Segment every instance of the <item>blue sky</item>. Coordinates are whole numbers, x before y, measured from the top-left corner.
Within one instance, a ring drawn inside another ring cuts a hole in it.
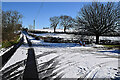
[[[4,2],[3,1],[2,6],[3,11],[12,10],[16,10],[22,14],[24,16],[22,20],[23,24],[23,26],[28,27],[28,25],[33,25],[33,21],[35,18],[36,22],[36,29],[40,29],[44,27],[49,27],[50,25],[50,23],[49,18],[55,16],[66,15],[70,16],[74,18],[78,15],[78,13],[83,6],[83,5],[92,3],[90,2]]]

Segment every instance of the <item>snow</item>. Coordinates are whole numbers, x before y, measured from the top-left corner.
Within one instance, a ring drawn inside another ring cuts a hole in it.
[[[63,38],[70,39],[75,37],[74,34],[62,34],[58,33],[60,34],[52,33],[43,33],[39,34],[34,34],[38,36],[49,37],[56,37]]]
[[[72,43],[50,43],[44,42],[41,40],[35,40],[34,38],[30,37],[28,37],[31,41],[33,44],[37,44],[38,45],[34,45],[34,48],[36,56],[41,55],[43,54],[44,56],[37,58],[37,63],[39,64],[43,64],[41,63],[47,62],[54,58],[56,58],[56,61],[58,61],[58,65],[57,65],[55,70],[53,70],[53,73],[58,72],[59,72],[56,76],[52,77],[54,78],[60,75],[61,74],[63,75],[62,78],[76,78],[76,79],[81,77],[82,78],[114,78],[116,73],[117,73],[118,63],[118,57],[117,59],[118,53],[114,52],[110,52],[113,51],[114,50],[108,50],[109,52],[99,52],[102,51],[107,51],[105,50],[98,49],[104,47],[101,45],[95,45],[91,47],[85,47],[81,46],[78,44],[74,44],[74,47]],[[44,55],[45,53],[50,53],[45,55]],[[43,46],[44,45],[50,45],[48,46]],[[94,47],[98,47],[99,48],[94,48]],[[41,45],[42,44],[42,47]],[[113,56],[110,56],[111,55]],[[111,64],[112,63],[114,64]]]
[[[24,34],[24,44],[27,44],[27,40]]]
[[[21,45],[16,51],[13,55],[4,66],[1,70],[3,70],[11,65],[12,65],[20,61],[27,59],[27,52],[29,47],[26,45]],[[25,34],[24,36],[24,42],[25,44],[27,40],[26,39]],[[21,35],[21,37],[22,37],[22,36]],[[2,54],[3,54],[3,53],[2,52]]]
[[[102,40],[109,40],[116,41],[120,41],[120,37],[113,37],[109,36],[111,37],[105,36],[100,36],[99,39]],[[95,35],[94,37],[93,35],[95,41],[96,38]]]
[[[0,56],[1,56],[12,48],[15,46],[10,46],[12,47],[5,48],[1,48],[0,51]]]
[[[67,34],[63,33],[65,34],[62,34],[58,33],[60,34],[56,33],[39,33],[41,34],[36,33],[38,34],[34,34],[38,36],[49,37],[54,37],[58,38],[59,36],[59,38],[70,39],[74,39],[78,38],[78,35],[71,34]],[[119,41],[120,39],[120,37],[113,37],[109,36],[111,37],[105,36],[101,36],[100,35],[99,40],[106,40]],[[96,39],[96,37],[94,36],[85,36],[85,37],[93,40],[94,42]],[[79,37],[80,37],[80,36],[79,35]]]
[[[88,46],[86,47],[78,45],[80,44],[66,43],[50,43],[44,42],[41,40],[36,40],[32,37],[27,35],[28,39],[32,42],[32,49],[33,47],[35,52],[37,65],[41,65],[47,62],[51,63],[49,66],[48,64],[44,67],[48,66],[48,67],[52,66],[52,59],[56,62],[56,65],[54,65],[55,69],[53,69],[52,73],[58,72],[58,74],[52,77],[55,78],[59,76],[60,74],[62,78],[76,78],[74,79],[81,78],[114,78],[116,75],[118,71],[118,58],[116,58],[120,55],[118,50],[118,52],[117,52],[114,50],[102,50],[98,48],[93,48],[96,47],[104,47],[101,45]],[[29,47],[25,44],[27,44],[26,38],[24,34],[24,43],[26,43],[19,48],[18,49],[10,59],[1,70],[3,70],[9,66],[15,63],[25,59],[27,58],[27,52]],[[38,73],[40,69],[41,70],[39,66],[38,67]],[[51,62],[49,62],[50,60]]]
[[[105,47],[102,45],[93,45],[93,47],[100,48]]]
[[[44,53],[45,50],[45,52],[56,51],[56,53],[52,53],[46,56],[42,57],[41,56],[38,60],[37,58],[38,65],[39,63],[43,63],[43,61],[48,62],[45,60],[48,60],[49,62],[50,58],[52,58],[50,59],[57,57],[55,56],[60,56],[57,59],[59,62],[58,66],[60,67],[56,70],[55,69],[53,73],[57,71],[62,68],[66,68],[61,72],[64,72],[64,76],[61,78],[77,78],[82,77],[82,79],[85,75],[86,74],[91,70],[95,69],[94,68],[93,66],[95,66],[97,68],[96,66],[99,65],[105,64],[109,63],[108,65],[106,66],[113,68],[113,67],[117,68],[118,66],[118,62],[117,64],[118,59],[116,58],[102,58],[107,56],[103,55],[90,54],[92,53],[92,52],[91,48],[88,48],[86,49],[90,51],[81,51],[84,50],[86,48],[84,46],[84,49],[83,48],[83,47],[77,48],[79,47],[75,48],[76,47],[72,48],[73,47],[69,48],[71,47],[67,48],[46,48],[42,47],[42,48],[35,47],[35,51],[36,55]],[[112,68],[111,70],[108,70],[107,68],[108,67],[104,67],[103,69],[102,71],[107,74],[107,72],[114,71],[114,72],[114,74],[111,73],[112,76],[115,76],[115,73],[118,71],[116,70],[115,72]],[[96,78],[97,76],[97,75],[101,75],[101,79],[103,77],[108,77],[108,75],[104,75],[97,73]],[[115,64],[111,66],[110,63],[111,65],[111,63],[108,62],[113,61]],[[105,72],[104,69],[105,68],[106,71]],[[92,76],[88,76],[89,78]],[[98,68],[97,71],[98,69],[101,70],[101,69]],[[110,75],[109,77],[111,77]],[[95,71],[96,73],[96,70]]]
[[[105,52],[104,54],[101,54],[101,52],[98,53],[98,51],[100,51],[95,48],[91,47],[76,46],[72,47],[73,46],[65,47],[61,47],[59,45],[61,44],[62,43],[58,43],[60,44],[56,46],[58,46],[60,47],[44,47],[42,46],[38,47],[40,45],[37,45],[36,47],[34,46],[36,56],[42,54],[47,53],[45,52],[50,52],[49,54],[44,56],[37,59],[38,64],[46,62],[56,57],[59,57],[56,60],[58,61],[58,65],[55,67],[59,67],[52,72],[54,73],[64,68],[64,70],[62,70],[62,71],[58,73],[58,75],[62,73],[65,74],[61,77],[64,78],[81,78],[79,77],[84,78],[84,77],[91,78],[91,77],[98,78],[114,78],[116,73],[117,73],[118,70],[114,70],[114,68],[117,69],[118,67],[118,58],[116,58],[117,53],[113,53],[109,52],[107,54],[109,54],[107,55],[103,55],[106,54]],[[104,47],[101,45],[95,45],[98,47]],[[111,57],[107,56],[110,55],[112,54],[112,56],[114,56],[116,57]],[[46,43],[50,45],[53,43]],[[32,41],[37,44],[37,40],[36,42]],[[53,78],[57,77],[58,76],[54,76]],[[115,64],[110,64],[113,63]],[[103,67],[98,67],[101,66]],[[85,75],[88,74],[87,76]],[[38,43],[39,44],[39,41]],[[56,53],[53,53],[54,52]],[[102,74],[103,73],[105,74]]]
[[[36,40],[32,37],[28,35],[29,36],[27,36],[32,43],[33,45],[37,46],[38,45],[42,45],[52,47],[68,47],[81,46],[80,44],[76,43],[51,43],[45,42],[42,40]]]
[[[1,48],[0,51],[0,56],[1,56],[15,46],[10,46],[12,47],[5,48]],[[23,34],[20,34],[20,36],[18,40],[20,40],[22,38]]]
[[[11,65],[16,63],[17,62],[27,59],[27,53],[28,47],[23,45],[21,47],[17,49],[17,50],[10,59],[9,61],[8,59],[8,61],[5,65],[1,70],[3,70]]]
[[[18,40],[19,41],[23,36],[23,34],[20,34],[20,36]]]
[[[116,73],[117,70],[118,72],[117,65],[115,65],[119,63],[116,61],[112,61],[114,62],[110,62],[100,68],[97,73],[95,77],[96,78],[111,78],[109,77],[114,78],[114,76]]]
[[[54,29],[34,29],[37,31],[43,31],[50,32],[54,32]],[[64,30],[62,29],[56,29],[56,32],[64,32]],[[67,30],[69,29],[66,29],[66,32],[73,32],[73,30],[71,29]]]

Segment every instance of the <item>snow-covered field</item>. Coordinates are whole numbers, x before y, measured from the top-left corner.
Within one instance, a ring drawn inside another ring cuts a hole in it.
[[[119,52],[120,52],[119,50],[117,51],[113,49],[111,50],[104,50],[101,48],[98,47],[102,47],[102,45],[100,46],[95,45],[95,46],[99,48],[95,48],[93,46],[85,47],[78,45],[80,44],[67,43],[69,44],[61,43],[48,43],[44,42],[41,40],[35,40],[34,38],[27,35],[28,39],[31,40],[32,44],[32,48],[34,48],[35,53],[36,57],[38,72],[39,72],[43,69],[52,68],[52,70],[47,72],[43,74],[44,73],[39,73],[39,77],[44,77],[53,74],[58,73],[55,75],[51,77],[54,78],[58,77],[63,78],[73,78],[76,80],[78,79],[76,78],[111,78],[120,77],[120,75],[117,73],[120,73],[119,70],[120,69],[118,65],[118,56],[120,56]],[[24,35],[24,45],[23,45],[19,48],[18,49],[10,59],[1,70],[3,70],[9,66],[15,63],[25,59],[27,58],[27,54],[28,48],[29,48],[27,44],[26,38]],[[46,65],[44,64],[47,63]]]
[[[63,38],[70,39],[75,37],[74,34],[62,34],[50,33],[44,33],[40,34],[34,34],[38,36],[49,37],[56,37]]]
[[[50,32],[54,32],[54,29],[34,29],[37,31],[45,31]],[[64,32],[64,29],[56,29],[56,32]],[[66,29],[67,32],[73,32],[73,30],[71,29],[67,30],[69,29]]]
[[[116,41],[120,41],[120,37],[112,37],[104,36],[100,36],[100,40],[109,40]],[[96,39],[95,35],[94,37],[93,35],[94,39]]]
[[[54,37],[58,38],[56,37],[67,39],[74,39],[80,37],[80,36],[72,34],[64,34],[60,33],[62,34],[58,33],[60,34],[56,33],[39,33],[41,34],[36,33],[38,34],[34,34],[38,36],[49,37]],[[120,40],[120,36],[116,37],[110,36],[100,36],[99,39],[102,40],[106,40],[119,41]],[[96,37],[94,36],[86,36],[84,37],[89,38],[95,40],[96,40]],[[36,31],[37,31],[37,30],[36,29]],[[41,29],[41,31],[42,31],[42,30]]]
[[[43,33],[41,34],[36,34],[36,35],[45,37],[48,36],[56,37],[69,39],[77,37],[73,34],[64,34],[50,33]],[[100,36],[100,38],[98,39],[102,40],[106,40],[119,41],[120,40],[120,36],[118,37],[112,37],[104,36]],[[36,31],[43,31],[54,32],[54,30],[52,29],[36,29]],[[57,32],[63,32],[63,29],[56,29]],[[70,29],[72,30],[65,30],[68,32],[73,32],[75,30]],[[94,36],[90,36],[91,38],[95,40],[97,38]]]

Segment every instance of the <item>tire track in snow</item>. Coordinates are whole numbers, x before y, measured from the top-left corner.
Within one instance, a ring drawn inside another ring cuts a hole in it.
[[[103,67],[103,63],[99,64],[95,66],[94,65],[94,69],[90,70],[86,76],[84,77],[87,78],[87,77],[90,78],[88,77],[94,78],[99,70]],[[47,79],[51,77],[52,74],[50,75],[45,74],[47,73],[43,73],[44,75],[48,75],[47,76],[42,77],[45,79],[47,78]],[[43,72],[46,71],[50,71],[48,70],[53,68],[48,68],[48,66],[51,66],[49,65],[43,65],[47,67],[45,70],[43,70]],[[40,58],[44,55],[39,55],[41,56],[37,56]],[[50,54],[45,54],[45,56],[48,55]],[[58,74],[57,72],[56,74]],[[106,63],[107,63],[107,62],[106,61]],[[43,64],[44,64],[44,63],[43,62]],[[52,64],[52,63],[51,62],[51,64]],[[105,63],[104,62],[104,64],[105,64]],[[41,69],[42,69],[42,68],[41,67]],[[57,69],[57,71],[58,71],[58,70]],[[42,74],[41,74],[41,75],[42,75]]]
[[[98,64],[92,67],[94,69],[91,70],[85,75],[84,80],[87,80],[89,78],[94,79],[97,73],[100,69],[104,67],[108,64],[116,61],[117,60],[112,60],[114,61],[110,61]]]
[[[54,57],[50,60],[46,62],[38,64],[36,64],[41,66],[37,66],[38,70],[38,75],[40,80],[46,80],[47,79],[49,80],[54,76],[56,75],[63,69],[59,70],[59,72],[54,72],[53,74],[54,69],[55,70],[58,63],[59,62],[55,59],[59,56],[55,56],[57,57]],[[36,59],[47,56],[51,53],[57,53],[55,52],[46,52],[42,54],[36,56]],[[27,41],[29,46],[32,47],[32,42],[30,42],[30,40],[31,39],[27,38],[27,36],[26,36]],[[59,78],[62,77],[62,72],[61,75],[58,76]]]

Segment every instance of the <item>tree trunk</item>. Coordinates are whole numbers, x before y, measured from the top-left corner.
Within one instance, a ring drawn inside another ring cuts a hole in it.
[[[66,32],[66,27],[64,27],[64,32]]]
[[[55,32],[56,28],[57,27],[54,27],[54,34],[56,31]]]
[[[96,44],[99,44],[99,35],[96,35]]]

